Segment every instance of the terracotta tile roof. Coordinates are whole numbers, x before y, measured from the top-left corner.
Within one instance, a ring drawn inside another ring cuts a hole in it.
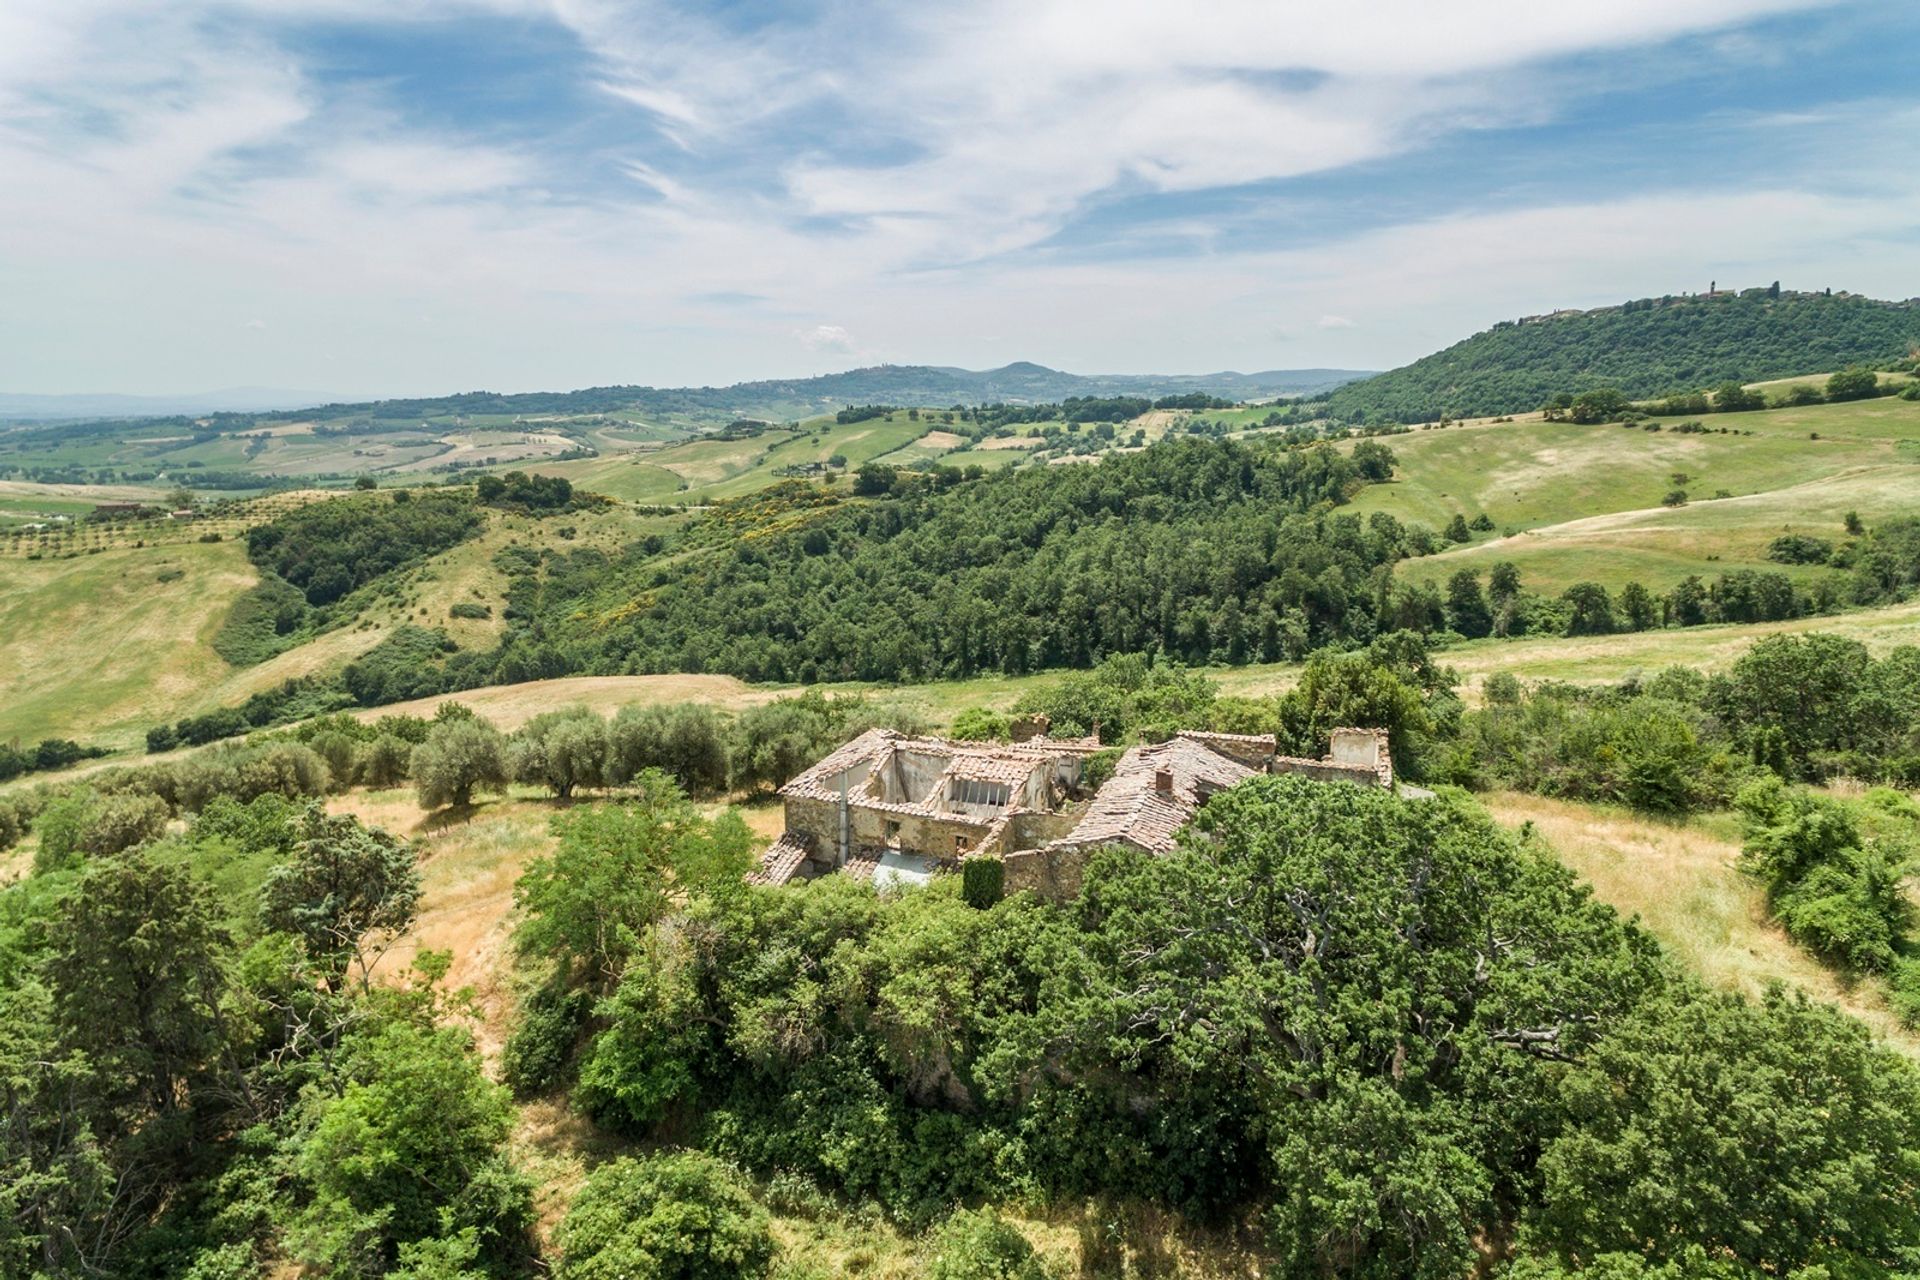
[[[1017,785],[1024,783],[1043,762],[1035,760],[1009,760],[996,757],[956,754],[945,771],[948,776],[972,780],[996,782]]]
[[[1101,787],[1075,830],[1055,844],[1073,846],[1112,843],[1125,843],[1160,854],[1173,849],[1176,835],[1207,796],[1259,772],[1189,738],[1177,737],[1164,743],[1132,748],[1117,763],[1113,777]],[[1159,775],[1164,772],[1170,775],[1171,788],[1164,792],[1155,789]]]
[[[820,798],[838,798],[838,787],[829,784],[831,779],[860,763],[870,763],[882,757],[902,735],[884,728],[874,728],[855,737],[788,781],[777,793],[782,796],[799,795]]]
[[[812,841],[809,835],[799,832],[787,832],[764,852],[757,869],[746,876],[747,883],[759,885],[782,885],[791,881],[798,873],[808,856]]]
[[[881,859],[882,851],[875,848],[860,848],[850,853],[846,862],[841,869],[841,874],[860,881],[871,881]]]
[[[854,738],[790,780],[777,794],[837,800],[839,792],[835,779],[846,770],[864,764],[876,769],[896,750],[949,760],[946,771],[969,778],[1012,783],[1023,783],[1035,769],[1066,756],[1086,755],[1100,748],[1085,741],[1037,738],[1021,744],[970,743],[929,737],[908,737],[890,729],[874,728]],[[881,810],[890,806],[870,796],[858,794],[859,803]],[[926,812],[920,805],[897,806],[908,813]]]

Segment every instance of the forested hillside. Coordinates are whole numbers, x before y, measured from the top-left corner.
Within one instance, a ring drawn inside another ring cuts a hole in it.
[[[498,678],[581,672],[716,671],[769,680],[904,679],[1088,665],[1108,653],[1156,649],[1191,661],[1272,659],[1342,638],[1365,639],[1374,631],[1376,570],[1407,553],[1404,530],[1391,518],[1362,519],[1332,513],[1355,489],[1390,475],[1391,453],[1368,441],[1349,453],[1187,440],[1085,466],[1042,467],[958,482],[956,472],[920,481],[897,476],[900,493],[877,503],[840,503],[802,485],[721,509],[685,535],[685,554],[658,559],[645,546],[617,561],[587,551],[528,563],[511,614],[531,621],[503,656]]]
[[[1420,422],[1452,417],[1532,411],[1556,394],[1609,387],[1633,397],[1831,371],[1860,363],[1875,365],[1905,358],[1920,335],[1920,302],[1881,302],[1853,294],[1776,293],[1777,287],[1736,293],[1640,299],[1615,307],[1506,321],[1411,364],[1338,389],[1327,400],[1327,411],[1339,420]]]

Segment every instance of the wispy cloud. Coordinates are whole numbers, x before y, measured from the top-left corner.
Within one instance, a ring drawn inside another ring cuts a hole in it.
[[[247,381],[311,385],[350,366],[356,385],[404,390],[642,380],[663,383],[818,370],[854,357],[964,362],[1018,356],[1087,369],[1366,364],[1407,357],[1501,315],[1672,287],[1709,272],[1920,290],[1920,260],[1909,239],[1913,145],[1898,77],[1882,86],[1878,120],[1846,109],[1874,89],[1837,77],[1829,93],[1734,99],[1737,117],[1812,125],[1843,112],[1867,161],[1831,182],[1844,153],[1798,154],[1805,175],[1740,165],[1765,147],[1762,129],[1696,181],[1643,195],[1628,181],[1570,192],[1474,164],[1540,130],[1583,128],[1569,148],[1636,124],[1608,95],[1622,64],[1680,41],[1704,75],[1756,55],[1756,24],[1823,7],[1810,0],[1624,0],[1544,6],[1515,0],[1303,6],[1229,0],[1182,8],[1140,0],[1089,7],[1066,0],[716,8],[655,0],[23,0],[0,8],[0,274],[18,305],[0,312],[0,386],[22,390],[169,389]],[[565,35],[550,63],[525,69],[544,96],[520,128],[476,112],[420,48],[497,29],[502,49],[530,25]],[[1677,91],[1661,129],[1728,128],[1727,101],[1694,107]],[[222,340],[247,327],[246,368]]]

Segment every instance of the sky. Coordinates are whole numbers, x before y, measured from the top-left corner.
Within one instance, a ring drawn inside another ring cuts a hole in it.
[[[1650,295],[1769,284],[1920,296],[1920,36],[1905,5],[1762,0],[981,0],[762,3],[757,0],[6,0],[0,7],[0,392],[173,394],[252,385],[356,396],[732,382],[898,362],[990,367],[1021,359],[1085,373],[1392,367],[1510,317]]]

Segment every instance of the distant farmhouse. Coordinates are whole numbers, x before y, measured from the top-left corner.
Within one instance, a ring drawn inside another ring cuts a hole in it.
[[[869,730],[836,750],[782,787],[786,832],[766,853],[751,882],[774,885],[838,873],[886,884],[919,883],[970,858],[995,857],[1003,861],[1005,892],[1030,889],[1054,898],[1077,894],[1084,865],[1095,850],[1118,845],[1157,855],[1173,850],[1178,832],[1214,794],[1250,777],[1287,772],[1325,781],[1392,789],[1394,780],[1385,730],[1334,729],[1328,756],[1316,760],[1279,755],[1274,736],[1183,732],[1164,742],[1130,748],[1117,760],[1112,775],[1089,795],[1084,783],[1088,759],[1103,750],[1096,738],[1054,740],[1043,733],[1005,745],[908,736],[886,729]]]

